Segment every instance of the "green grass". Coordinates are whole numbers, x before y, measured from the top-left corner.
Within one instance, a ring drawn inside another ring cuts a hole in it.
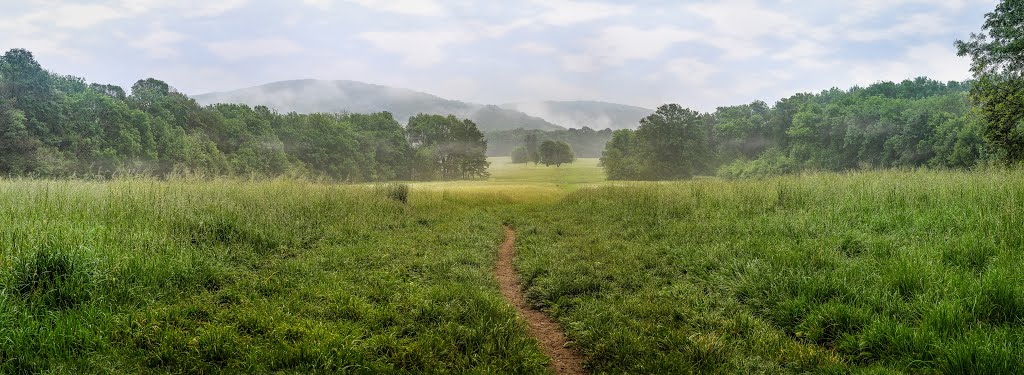
[[[0,183],[0,291],[0,373],[55,373],[154,372],[189,373],[233,372],[420,373],[429,371],[543,373],[545,360],[510,307],[501,298],[491,272],[495,258],[492,248],[502,235],[500,221],[479,208],[453,204],[446,197],[422,197],[407,207],[388,193],[357,187],[327,186],[284,181],[258,183],[125,181],[106,183],[10,181]]]
[[[565,164],[560,167],[529,163],[521,164],[513,164],[509,157],[494,157],[487,159],[491,164],[489,170],[492,175],[488,182],[495,183],[520,183],[553,184],[561,187],[576,188],[605,181],[606,179],[602,169],[598,164],[600,160],[591,158],[581,158],[570,164]]]
[[[425,373],[543,373],[546,361],[510,306],[501,299],[492,272],[504,222],[519,231],[517,263],[530,302],[555,316],[595,373],[852,373],[1020,373],[1024,367],[1024,269],[1024,172],[875,172],[844,175],[828,174],[731,181],[709,179],[674,183],[606,183],[593,159],[558,168],[515,165],[493,158],[490,181],[341,186],[282,180],[260,182],[131,180],[107,182],[0,180],[0,373]]]
[[[1024,256],[1024,177],[1021,173],[875,172],[849,175],[825,175],[737,181],[704,180],[678,184],[619,186],[575,191],[549,209],[518,221],[521,232],[519,266],[533,303],[554,313],[590,359],[591,369],[613,373],[764,372],[798,372],[1021,373],[1024,369]]]

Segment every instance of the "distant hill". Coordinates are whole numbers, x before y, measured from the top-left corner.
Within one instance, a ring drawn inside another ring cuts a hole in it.
[[[219,103],[238,103],[252,106],[263,105],[281,112],[313,113],[318,112],[340,112],[363,113],[388,111],[400,122],[405,123],[411,117],[419,113],[452,115],[473,120],[482,131],[495,131],[517,129],[559,130],[563,128],[537,117],[530,116],[518,111],[491,105],[484,105],[444,99],[430,94],[404,89],[351,81],[293,80],[272,83],[238,90],[197,95],[192,97],[204,105]]]
[[[639,120],[653,113],[654,110],[645,108],[613,103],[590,101],[541,101],[537,102],[511,103],[502,105],[503,108],[515,110],[534,116],[539,117],[566,128],[581,128],[585,126],[597,130],[608,128],[615,129],[634,129],[638,127]]]

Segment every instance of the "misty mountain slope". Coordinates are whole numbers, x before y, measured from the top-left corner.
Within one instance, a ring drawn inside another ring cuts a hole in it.
[[[483,105],[446,99],[417,91],[351,81],[295,80],[278,82],[226,92],[211,93],[193,96],[200,104],[207,105],[217,103],[240,103],[252,106],[263,105],[281,112],[313,113],[318,112],[341,112],[366,113],[388,111],[400,122],[405,123],[408,118],[420,113],[450,115],[472,119],[482,131],[510,130],[520,128],[527,129],[558,130],[562,128],[544,120],[518,111],[489,105]]]
[[[613,103],[590,101],[542,101],[538,102],[509,103],[502,105],[503,108],[515,110],[538,117],[567,128],[581,128],[585,126],[597,130],[608,128],[615,129],[634,129],[638,127],[639,120],[653,113],[654,110],[645,108]]]

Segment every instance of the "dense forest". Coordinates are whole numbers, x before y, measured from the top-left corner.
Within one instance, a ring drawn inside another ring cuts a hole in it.
[[[368,114],[280,114],[265,107],[230,104],[203,106],[157,79],[143,79],[132,85],[130,94],[118,86],[86,83],[82,78],[54,74],[43,69],[28,50],[14,49],[0,57],[0,174],[9,176],[76,177],[108,177],[120,174],[162,176],[174,175],[263,177],[299,176],[340,181],[380,181],[384,180],[473,178],[486,176],[485,139],[474,123],[451,116],[421,115],[410,118],[409,132],[387,112]]]
[[[898,83],[883,82],[847,90],[833,89],[816,94],[799,94],[780,100],[772,106],[760,101],[738,106],[721,107],[712,113],[700,113],[673,104],[660,107],[656,113],[642,120],[637,130],[617,130],[603,152],[602,164],[610,179],[673,179],[712,174],[730,177],[762,176],[808,170],[833,171],[876,168],[968,168],[1000,156],[986,145],[982,120],[972,108],[970,97],[972,82],[939,82],[924,77]]]

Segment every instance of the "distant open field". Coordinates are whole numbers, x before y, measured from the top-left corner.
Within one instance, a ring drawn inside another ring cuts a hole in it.
[[[1024,172],[882,172],[812,175],[733,181],[711,179],[672,183],[607,183],[593,158],[560,168],[515,164],[494,158],[489,181],[413,183],[405,205],[400,189],[365,185],[328,185],[286,180],[260,182],[127,180],[107,182],[0,180],[0,373],[139,373],[311,373],[545,373],[547,360],[511,305],[501,297],[493,271],[506,223],[517,231],[515,265],[530,304],[554,316],[593,373],[803,373],[1019,373],[1024,370],[1024,231]]]

